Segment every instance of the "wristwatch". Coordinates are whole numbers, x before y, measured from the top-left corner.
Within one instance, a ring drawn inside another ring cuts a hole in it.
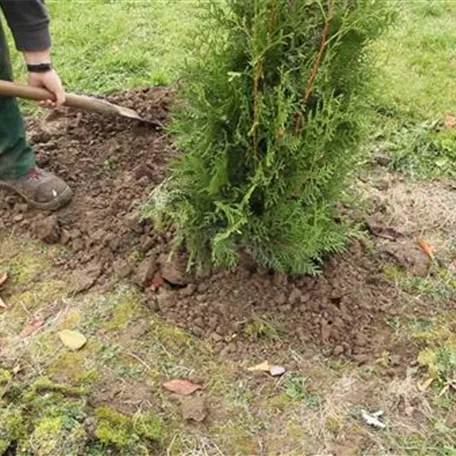
[[[52,70],[52,64],[50,63],[43,63],[39,64],[27,64],[27,68],[28,72],[33,73],[44,73],[48,72]]]

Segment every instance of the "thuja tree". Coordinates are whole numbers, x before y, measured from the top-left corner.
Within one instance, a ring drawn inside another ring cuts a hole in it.
[[[287,272],[313,274],[318,271],[323,255],[342,250],[347,234],[334,209],[358,161],[366,94],[372,69],[367,48],[392,20],[388,0],[215,0],[206,6],[208,14],[199,35],[199,56],[187,67],[182,97],[179,102],[173,126],[182,154],[172,168],[170,179],[153,192],[145,211],[161,227],[174,227],[176,245],[187,249],[192,264],[203,264],[209,260],[218,265],[235,266],[240,252],[245,251],[266,267]]]

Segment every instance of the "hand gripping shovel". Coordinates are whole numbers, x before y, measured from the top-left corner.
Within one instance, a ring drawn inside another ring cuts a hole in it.
[[[64,105],[71,108],[75,108],[87,111],[118,116],[136,120],[150,125],[158,130],[164,128],[161,123],[144,119],[135,111],[131,109],[117,105],[92,97],[67,93]],[[5,96],[16,97],[29,100],[40,101],[50,100],[54,99],[53,94],[46,90],[41,88],[37,88],[29,86],[19,85],[8,81],[0,80],[0,96]]]

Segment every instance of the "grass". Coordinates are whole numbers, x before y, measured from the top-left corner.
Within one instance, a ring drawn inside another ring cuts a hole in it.
[[[86,0],[82,2],[77,0],[47,0],[52,19],[53,53],[54,64],[69,91],[99,94],[106,94],[139,86],[163,85],[175,82],[179,77],[179,68],[184,61],[191,56],[191,48],[186,41],[196,21],[196,8],[197,0]],[[25,75],[21,56],[14,52],[13,64],[17,78],[23,80]]]
[[[414,278],[394,267],[386,271],[409,304],[410,312],[391,321],[398,339],[419,347],[420,355],[406,377],[390,379],[380,365],[358,367],[343,362],[328,362],[318,354],[309,355],[306,347],[293,347],[293,351],[283,353],[289,372],[279,381],[245,372],[243,367],[250,359],[233,362],[214,354],[213,347],[166,323],[141,305],[141,296],[125,284],[108,294],[72,297],[67,294],[68,277],[62,272],[56,281],[48,272],[62,251],[13,237],[0,237],[0,272],[8,268],[12,278],[2,296],[12,308],[0,314],[0,454],[14,441],[19,441],[24,452],[66,456],[80,451],[79,445],[86,445],[84,454],[103,456],[114,453],[116,444],[128,446],[118,454],[142,454],[145,433],[149,435],[150,454],[189,455],[306,454],[415,455],[455,456],[456,452],[454,393],[450,387],[439,397],[442,390],[454,380],[456,365],[455,312],[446,305],[456,291],[456,282],[448,267],[454,259],[454,249],[434,277]],[[371,101],[374,111],[370,151],[388,156],[390,169],[404,173],[408,178],[434,180],[455,177],[455,132],[439,128],[444,118],[456,111],[456,3],[448,0],[403,2],[399,24],[374,49],[379,65],[377,85]],[[187,40],[197,21],[196,0],[141,1],[123,0],[47,0],[52,16],[55,63],[69,91],[104,94],[143,85],[170,84],[179,79],[181,63],[192,55]],[[190,425],[182,420],[177,402],[160,388],[165,379],[190,376],[201,379],[212,412],[206,425]],[[283,333],[270,322],[254,319],[246,328],[246,336],[259,341],[265,358],[281,344]],[[69,352],[60,344],[56,333],[62,329],[78,329],[88,337],[88,344],[79,352]],[[361,407],[373,411],[385,409],[386,431],[368,429],[359,417]],[[44,329],[22,342],[16,336],[36,313],[50,316]],[[58,382],[66,388],[44,392],[35,386],[45,378]],[[19,79],[25,78],[20,56],[14,53],[14,66]],[[431,376],[436,380],[423,394],[415,385]],[[416,303],[428,306],[429,315],[413,315]],[[133,402],[137,407],[121,415],[118,409]],[[141,336],[131,336],[139,323],[146,327]],[[72,388],[83,389],[88,395],[71,395]],[[113,410],[97,407],[97,401],[106,401]],[[106,169],[114,169],[116,162],[106,162]],[[137,252],[131,252],[132,259],[141,260]],[[137,391],[141,392],[141,402],[137,402]]]
[[[387,154],[390,158],[390,168],[408,174],[411,178],[424,179],[438,179],[444,177],[456,178],[456,130],[443,130],[442,125],[446,117],[456,112],[456,79],[454,75],[456,67],[456,36],[453,32],[456,26],[456,3],[451,0],[440,0],[434,1],[421,0],[401,2],[401,14],[396,27],[380,42],[375,47],[380,74],[373,103],[376,113],[371,134],[374,139],[371,150]]]

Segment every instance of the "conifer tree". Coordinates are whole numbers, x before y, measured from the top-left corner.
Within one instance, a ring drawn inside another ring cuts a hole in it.
[[[281,271],[300,274],[317,274],[324,255],[342,250],[346,240],[346,230],[337,218],[336,205],[358,163],[366,95],[372,70],[368,45],[380,35],[393,18],[389,0],[227,0],[223,2],[216,0],[209,2],[197,45],[199,54],[186,70],[181,98],[177,107],[172,128],[182,154],[172,167],[170,178],[154,191],[145,209],[145,215],[154,219],[157,226],[175,229],[175,246],[187,248],[192,266],[212,262],[217,265],[235,266],[241,251],[248,251],[261,265]]]

